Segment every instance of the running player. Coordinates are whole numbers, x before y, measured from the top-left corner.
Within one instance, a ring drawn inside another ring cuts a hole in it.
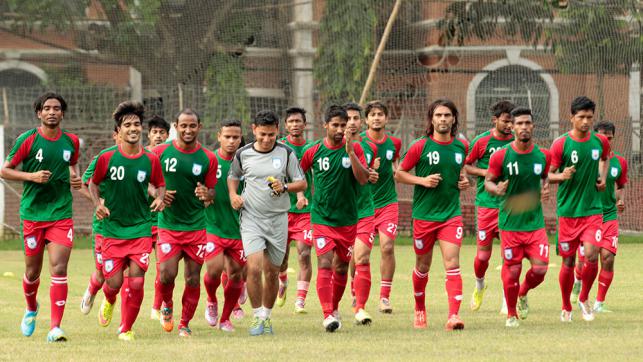
[[[144,276],[149,264],[149,256],[152,247],[150,210],[161,211],[165,206],[163,202],[165,186],[159,158],[153,153],[144,149],[140,144],[144,109],[142,103],[127,101],[118,105],[113,115],[121,141],[120,145],[104,149],[98,156],[94,173],[90,181],[89,187],[98,220],[102,220],[103,236],[102,254],[105,282],[103,286],[105,297],[99,311],[99,325],[106,327],[111,323],[116,297],[123,282],[123,269],[127,266],[129,275],[129,288],[125,310],[121,311],[121,321],[118,338],[125,341],[135,340],[132,328],[140,309],[144,291]],[[150,206],[148,203],[148,182],[157,188],[158,196]]]
[[[242,141],[242,126],[240,121],[236,120],[223,121],[218,134],[219,149],[214,152],[218,163],[217,175],[217,183],[215,187],[216,197],[211,205],[206,208],[207,232],[207,242],[205,250],[205,261],[207,270],[203,279],[208,298],[204,316],[210,326],[215,327],[218,323],[221,330],[227,332],[234,332],[234,327],[229,319],[241,294],[243,287],[243,272],[246,262],[244,254],[239,225],[239,212],[231,207],[227,179],[232,160]],[[227,282],[224,286],[224,303],[220,321],[218,319],[218,304],[216,293],[224,268],[228,277]],[[242,184],[238,190],[242,191]]]
[[[315,142],[305,151],[300,164],[305,172],[312,170],[315,188],[311,212],[311,221],[315,246],[318,258],[317,293],[320,301],[324,318],[323,325],[327,332],[334,332],[341,327],[338,306],[344,292],[347,281],[348,266],[351,259],[353,246],[357,233],[358,214],[357,205],[360,185],[364,185],[368,180],[368,171],[362,148],[360,143],[350,141],[350,133],[346,127],[348,117],[346,111],[341,106],[330,106],[325,115],[326,138]]]
[[[464,141],[456,138],[458,123],[458,111],[454,103],[444,98],[435,101],[429,106],[427,135],[416,140],[409,148],[396,174],[396,181],[415,186],[412,211],[414,248],[416,255],[416,262],[412,277],[415,300],[415,311],[414,328],[426,328],[427,324],[426,318],[425,293],[435,240],[439,243],[446,272],[446,289],[449,304],[448,319],[445,328],[449,330],[464,329],[464,324],[458,314],[462,297],[462,280],[459,265],[459,256],[463,233],[463,226],[459,198],[461,189],[468,187],[468,180],[462,173],[465,158],[468,152],[468,144]],[[415,167],[415,176],[408,172]]]
[[[170,142],[164,143],[154,148],[153,152],[158,155],[166,182],[165,207],[158,217],[159,235],[156,254],[160,264],[160,282],[159,287],[163,300],[160,324],[166,332],[171,332],[174,326],[172,296],[180,259],[184,259],[184,271],[185,285],[182,300],[182,313],[178,328],[180,337],[188,337],[192,334],[189,323],[194,315],[200,296],[200,273],[206,249],[206,216],[204,203],[210,203],[214,198],[218,164],[215,155],[199,143],[198,138],[202,125],[198,112],[186,107],[175,117],[174,127],[177,132],[177,138]]]
[[[80,189],[82,184],[77,163],[79,155],[79,141],[77,136],[61,128],[60,124],[68,105],[62,96],[49,92],[38,97],[34,103],[34,112],[41,122],[40,126],[25,132],[18,137],[5,162],[0,175],[6,180],[22,181],[24,186],[20,207],[20,215],[25,253],[25,272],[22,283],[27,307],[21,323],[21,332],[28,337],[34,333],[39,306],[37,296],[45,247],[47,247],[51,278],[50,294],[51,306],[50,330],[47,336],[49,342],[67,341],[67,336],[60,327],[68,294],[67,267],[73,243],[72,197],[70,185],[75,189]],[[15,170],[22,163],[21,171]]]
[[[385,128],[389,119],[388,109],[384,103],[379,101],[374,101],[367,104],[365,108],[365,114],[368,130],[361,133],[361,136],[366,138],[377,146],[377,154],[380,158],[379,179],[372,187],[373,197],[375,210],[374,223],[375,232],[379,234],[379,241],[381,252],[381,278],[379,310],[383,313],[393,313],[390,301],[390,294],[395,268],[394,243],[397,234],[398,220],[398,205],[397,194],[394,179],[394,172],[397,168],[401,145],[401,140],[388,134]]]
[[[477,251],[474,261],[474,270],[476,282],[470,305],[471,310],[476,311],[480,309],[487,286],[485,282],[485,274],[488,267],[492,251],[493,239],[499,239],[498,220],[498,209],[501,199],[489,194],[485,189],[484,184],[490,157],[495,152],[513,140],[511,111],[515,106],[507,100],[498,102],[491,107],[493,128],[477,136],[472,142],[471,150],[466,159],[464,168],[468,175],[477,176],[476,210],[477,222]]]
[[[575,254],[580,244],[584,245],[585,259],[579,303],[583,319],[590,322],[595,318],[588,301],[588,294],[598,272],[598,256],[601,243],[602,209],[601,197],[596,197],[596,190],[603,191],[606,186],[607,161],[610,154],[610,145],[605,136],[592,132],[592,126],[595,109],[595,103],[587,97],[582,96],[574,99],[571,105],[571,119],[572,129],[554,141],[550,150],[552,158],[549,179],[551,183],[560,183],[557,193],[558,237],[558,251],[563,259],[559,276],[559,281],[562,299],[561,322],[572,322],[572,307],[570,299],[574,281]]]
[[[304,174],[292,149],[282,144],[276,142],[279,122],[277,115],[270,111],[259,111],[255,117],[252,128],[256,141],[239,149],[236,153],[228,174],[228,189],[232,207],[240,211],[240,227],[243,246],[247,261],[247,291],[253,310],[254,318],[249,331],[250,335],[255,336],[273,333],[272,324],[270,318],[278,290],[278,274],[286,252],[288,224],[287,213],[290,208],[290,199],[286,192],[303,192],[307,186]],[[237,194],[242,177],[244,178],[245,186],[241,195]]]
[[[549,247],[542,209],[541,196],[546,200],[549,195],[547,178],[550,162],[550,156],[548,152],[535,145],[532,138],[534,127],[530,108],[516,107],[511,112],[516,140],[496,151],[489,160],[485,183],[485,187],[489,194],[500,197],[498,228],[500,229],[501,247],[504,253],[504,261],[501,273],[508,312],[505,327],[519,327],[519,319],[526,319],[529,311],[527,296],[528,291],[542,283],[548,268],[549,256]],[[523,284],[519,284],[523,258],[527,258],[531,264],[531,268],[526,274]]]
[[[311,197],[312,187],[308,187],[303,195],[290,194],[291,206],[288,216],[288,241],[295,240],[297,246],[299,270],[297,281],[297,295],[294,308],[295,313],[306,313],[305,302],[312,275],[312,269],[310,256],[312,244],[312,233],[310,225],[310,210],[309,201]],[[291,107],[286,110],[285,126],[288,136],[280,139],[280,142],[288,146],[294,150],[297,157],[300,161],[306,147],[311,143],[305,139],[306,112],[303,108]],[[288,282],[287,274],[289,251],[290,247],[286,247],[286,252],[279,276],[279,289],[276,304],[280,306],[284,306]],[[309,171],[306,176],[307,184],[312,185],[312,175]]]

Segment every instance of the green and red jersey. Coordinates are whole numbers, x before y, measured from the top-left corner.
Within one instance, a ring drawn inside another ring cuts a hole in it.
[[[173,202],[158,214],[158,227],[169,230],[178,231],[193,231],[206,229],[206,219],[204,203],[194,194],[198,183],[212,190],[217,182],[216,176],[218,168],[217,159],[213,153],[205,148],[199,143],[191,150],[184,150],[178,145],[177,141],[173,140],[157,146],[152,151],[159,157],[167,190],[176,191]]]
[[[312,170],[315,189],[311,210],[311,224],[318,224],[337,227],[356,225],[358,220],[357,211],[357,202],[360,185],[354,176],[350,159],[345,149],[345,141],[340,145],[331,148],[326,138],[315,142],[305,151],[300,163],[304,172]],[[355,154],[361,163],[366,167],[364,152],[360,143],[354,141],[353,146]]]
[[[104,199],[105,205],[110,212],[109,216],[102,220],[103,236],[110,238],[123,239],[133,239],[151,236],[150,204],[148,202],[148,184],[150,183],[157,188],[165,186],[161,165],[158,156],[153,152],[143,149],[135,155],[126,155],[119,146],[113,146],[100,152],[96,164],[92,182],[99,187],[100,198]]]
[[[542,212],[541,194],[542,180],[547,178],[550,166],[551,158],[548,151],[533,144],[529,150],[523,151],[519,150],[511,143],[497,151],[491,156],[488,167],[488,172],[496,177],[497,182],[508,180],[507,190],[504,196],[500,197],[501,202],[499,209],[498,226],[500,230],[511,231],[535,231],[545,227],[543,211]]]
[[[70,174],[69,167],[77,164],[79,153],[79,141],[77,136],[60,128],[57,135],[52,139],[44,135],[40,127],[25,132],[18,137],[6,160],[14,168],[22,163],[22,171],[32,173],[44,170],[50,171],[51,175],[47,183],[41,184],[28,181],[23,182],[23,190],[20,207],[20,216],[22,220],[37,221],[54,221],[72,218],[72,197],[70,187]]]
[[[217,181],[215,187],[215,198],[212,204],[206,210],[206,216],[207,224],[206,229],[208,234],[212,234],[221,238],[232,239],[241,239],[239,215],[239,211],[232,208],[229,196],[227,181],[229,171],[234,155],[228,158],[223,155],[219,148],[215,153],[218,162],[218,166],[216,174]],[[240,182],[237,194],[240,194],[243,187],[243,182]]]
[[[471,145],[471,149],[465,160],[465,164],[470,165],[476,163],[476,167],[483,169],[488,169],[490,157],[497,151],[512,141],[514,138],[513,134],[499,138],[494,135],[494,130],[492,129],[481,134],[474,138]],[[490,194],[486,191],[484,185],[485,177],[477,176],[477,188],[475,204],[477,206],[497,209],[500,204],[500,198]]]
[[[358,205],[358,219],[360,219],[375,215],[375,210],[373,198],[373,185],[369,182],[368,182],[359,188],[359,194],[357,203]],[[371,169],[377,156],[377,146],[363,137],[360,142],[363,150],[366,163]]]
[[[615,192],[615,184],[621,189],[628,181],[628,165],[626,159],[616,152],[613,152],[609,160],[609,165],[606,180],[606,187],[605,191],[601,193],[601,199],[603,211],[603,222],[605,222],[617,219],[616,197]]]
[[[86,185],[88,185],[95,171],[96,162],[99,156],[95,156],[90,163],[88,167],[84,173],[82,177],[82,182]],[[101,220],[98,220],[94,211],[92,221],[92,230],[94,234],[102,235],[102,231]],[[99,187],[99,193],[102,195],[104,191],[104,185],[101,184]]]
[[[375,144],[377,148],[376,154],[380,157],[380,166],[378,170],[379,176],[378,181],[371,186],[373,194],[373,200],[375,209],[381,208],[398,201],[393,171],[393,163],[399,159],[402,144],[399,138],[386,134],[382,140],[375,140],[368,135],[368,131],[363,131],[360,136]]]
[[[278,141],[282,143],[294,150],[298,160],[301,161],[301,160],[306,149],[313,143],[307,140],[302,143],[294,143],[290,136],[286,136]],[[297,203],[297,197],[296,193],[289,193],[290,201],[291,205],[289,213],[310,213],[310,204],[301,209],[297,209],[296,205]],[[304,192],[304,196],[310,201],[312,197],[312,173],[308,171],[305,175],[308,186]]]
[[[592,131],[584,139],[575,139],[569,131],[554,141],[550,150],[552,159],[551,166],[552,171],[558,169],[561,173],[566,167],[575,166],[575,172],[571,178],[560,183],[557,194],[557,213],[559,217],[575,218],[603,214],[601,199],[597,194],[596,183],[599,173],[599,160],[606,160],[610,154],[610,146],[606,137]]]
[[[404,156],[400,166],[400,170],[409,171],[415,167],[415,176],[424,177],[439,173],[442,179],[436,188],[428,188],[418,185],[414,186],[412,218],[427,221],[442,222],[461,215],[460,202],[460,191],[457,186],[468,150],[468,144],[464,139],[453,138],[448,142],[441,142],[436,140],[431,136],[424,136],[414,141]]]

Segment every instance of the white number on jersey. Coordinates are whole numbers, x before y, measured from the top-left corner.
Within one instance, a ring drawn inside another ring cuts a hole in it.
[[[489,154],[491,155],[500,149],[502,147],[490,147],[489,150]]]
[[[317,160],[320,172],[321,171],[328,171],[330,167],[329,163],[329,159],[328,157],[324,157]]]
[[[575,164],[578,162],[578,154],[576,150],[573,150],[571,154],[571,161],[574,165]]]
[[[506,167],[508,168],[510,176],[519,174],[518,164],[515,160],[514,162],[508,163]]]
[[[116,180],[123,180],[124,178],[124,173],[125,171],[123,166],[117,166],[119,167],[112,166],[109,171],[110,173],[110,179],[115,181]]]
[[[164,160],[165,166],[165,171],[168,172],[176,172],[176,168],[177,162],[176,158],[170,158]]]
[[[37,152],[35,157],[41,164],[43,160],[43,151],[41,147]]]
[[[439,164],[440,160],[440,154],[437,152],[439,151],[428,152],[427,156],[430,165],[435,165]]]
[[[219,163],[217,170],[216,177],[218,179],[220,179],[222,175],[221,166]]]

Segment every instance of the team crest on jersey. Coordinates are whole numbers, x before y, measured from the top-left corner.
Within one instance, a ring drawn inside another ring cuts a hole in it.
[[[104,262],[104,267],[105,271],[109,273],[110,272],[112,271],[114,267],[113,260],[109,259]]]
[[[463,160],[463,154],[461,153],[455,153],[455,160],[457,164],[461,164]]]
[[[102,259],[102,254],[100,253],[96,253],[96,257],[95,255],[96,261],[97,263],[102,265],[103,260]]]
[[[416,239],[414,240],[415,246],[418,249],[423,249],[424,243],[423,245],[423,240],[421,239]]]
[[[140,170],[138,170],[137,177],[137,181],[140,182],[144,182],[146,178],[146,171]]]
[[[617,177],[618,173],[618,168],[614,167],[611,167],[610,172],[611,176],[613,177]]]
[[[33,250],[34,249],[35,249],[37,245],[37,241],[35,237],[33,236],[28,236],[26,239],[26,243],[28,248]]]
[[[69,162],[71,158],[71,151],[69,150],[63,150],[63,159],[65,162]]]
[[[280,169],[282,166],[282,160],[280,158],[274,157],[272,159],[272,164],[275,169]]]
[[[164,243],[160,245],[160,247],[161,251],[165,254],[168,254],[171,250],[172,249],[171,245],[167,243]]]
[[[540,163],[535,163],[534,166],[534,174],[539,175],[541,175],[542,171],[542,164]]]
[[[392,150],[387,150],[386,152],[386,156],[387,160],[392,160],[394,155],[394,151]]]
[[[342,166],[345,168],[349,168],[351,166],[351,162],[349,157],[342,157]]]
[[[599,158],[599,150],[597,149],[592,149],[592,159],[594,160],[598,160]]]
[[[194,163],[193,166],[192,171],[193,175],[198,176],[201,174],[202,170],[202,165],[200,164]]]
[[[326,243],[326,241],[324,237],[318,237],[320,238],[316,238],[316,242],[318,249],[323,249],[325,247]]]
[[[579,254],[584,257],[585,256],[584,247],[585,246],[581,245],[579,247]]]
[[[368,165],[372,164],[371,163],[371,155],[369,154],[364,155],[366,156],[366,160]]]
[[[478,235],[479,239],[482,241],[486,240],[486,231],[484,230],[479,230]]]
[[[560,245],[560,249],[564,252],[568,252],[570,249],[569,243],[565,242],[561,242]]]
[[[504,249],[504,255],[506,260],[511,260],[513,257],[513,252],[511,248],[508,248]]]
[[[215,246],[213,242],[207,242],[205,248],[207,253],[211,253],[215,248]]]

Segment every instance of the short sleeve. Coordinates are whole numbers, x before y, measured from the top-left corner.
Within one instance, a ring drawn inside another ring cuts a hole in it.
[[[204,149],[205,152],[208,157],[209,161],[208,171],[205,177],[205,186],[210,189],[214,188],[217,182],[217,176],[216,178],[218,167],[218,161],[214,153]]]
[[[549,171],[551,167],[551,153],[549,150],[545,149],[541,149],[541,151],[545,156],[545,166],[544,171],[542,174],[542,178],[547,178],[548,176]]]
[[[400,156],[402,145],[401,139],[396,137],[391,137],[391,139],[394,145],[395,149],[395,151],[393,161],[397,160],[401,157]]]
[[[287,175],[287,179],[293,181],[297,181],[304,180],[305,176],[303,171],[295,152],[289,151],[288,154],[287,171],[286,169]]]
[[[95,171],[95,170],[98,157],[99,156],[94,157],[84,173],[82,177],[82,180],[84,184],[88,184],[93,175]]]
[[[79,148],[80,144],[78,136],[74,134],[70,133],[65,133],[71,140],[71,141],[73,145],[73,151],[72,156],[70,160],[70,165],[73,166],[77,164],[80,155],[79,152]]]
[[[601,142],[602,146],[602,150],[601,159],[605,161],[609,159],[611,152],[611,148],[610,144],[608,140],[604,135],[600,134],[597,133],[596,135],[599,139]]]
[[[482,138],[483,137],[474,139],[470,152],[468,152],[465,160],[465,164],[471,165],[477,161],[477,160],[481,159],[484,154],[487,142],[483,141],[486,139]]]
[[[622,188],[628,181],[628,164],[625,158],[624,158],[620,156],[616,156],[621,166],[621,174],[617,180],[616,179],[616,184],[620,187]]]
[[[403,157],[402,162],[399,168],[404,171],[408,171],[414,168],[420,159],[422,151],[425,145],[426,139],[422,139],[417,141],[412,144]]]
[[[312,167],[314,156],[319,146],[319,144],[315,145],[306,149],[301,159],[300,164],[301,167],[304,172],[308,172],[308,170]]]
[[[239,149],[233,158],[228,174],[228,178],[230,179],[239,180],[242,178],[243,174],[243,170],[241,164],[241,153],[244,149]]]
[[[502,176],[502,173],[504,158],[507,150],[504,148],[493,153],[490,158],[487,173],[492,175],[498,178]]]
[[[359,160],[362,165],[366,168],[368,167],[367,163],[366,162],[364,151],[361,144],[357,142],[353,143],[353,147],[355,154]]]
[[[150,181],[154,187],[159,188],[165,186],[164,176],[163,175],[159,158],[153,153],[147,153],[151,163],[151,176]]]
[[[564,145],[566,138],[565,136],[562,136],[553,141],[550,151],[551,164],[550,167],[551,170],[556,170],[561,166],[562,162],[562,157]]]
[[[103,180],[107,172],[110,157],[111,157],[112,152],[107,152],[101,154],[97,157],[94,171],[91,180],[94,184],[99,185]]]
[[[7,163],[8,161],[12,167],[18,166],[28,156],[35,137],[34,134],[26,137],[23,135],[17,138],[15,142],[6,159]]]

